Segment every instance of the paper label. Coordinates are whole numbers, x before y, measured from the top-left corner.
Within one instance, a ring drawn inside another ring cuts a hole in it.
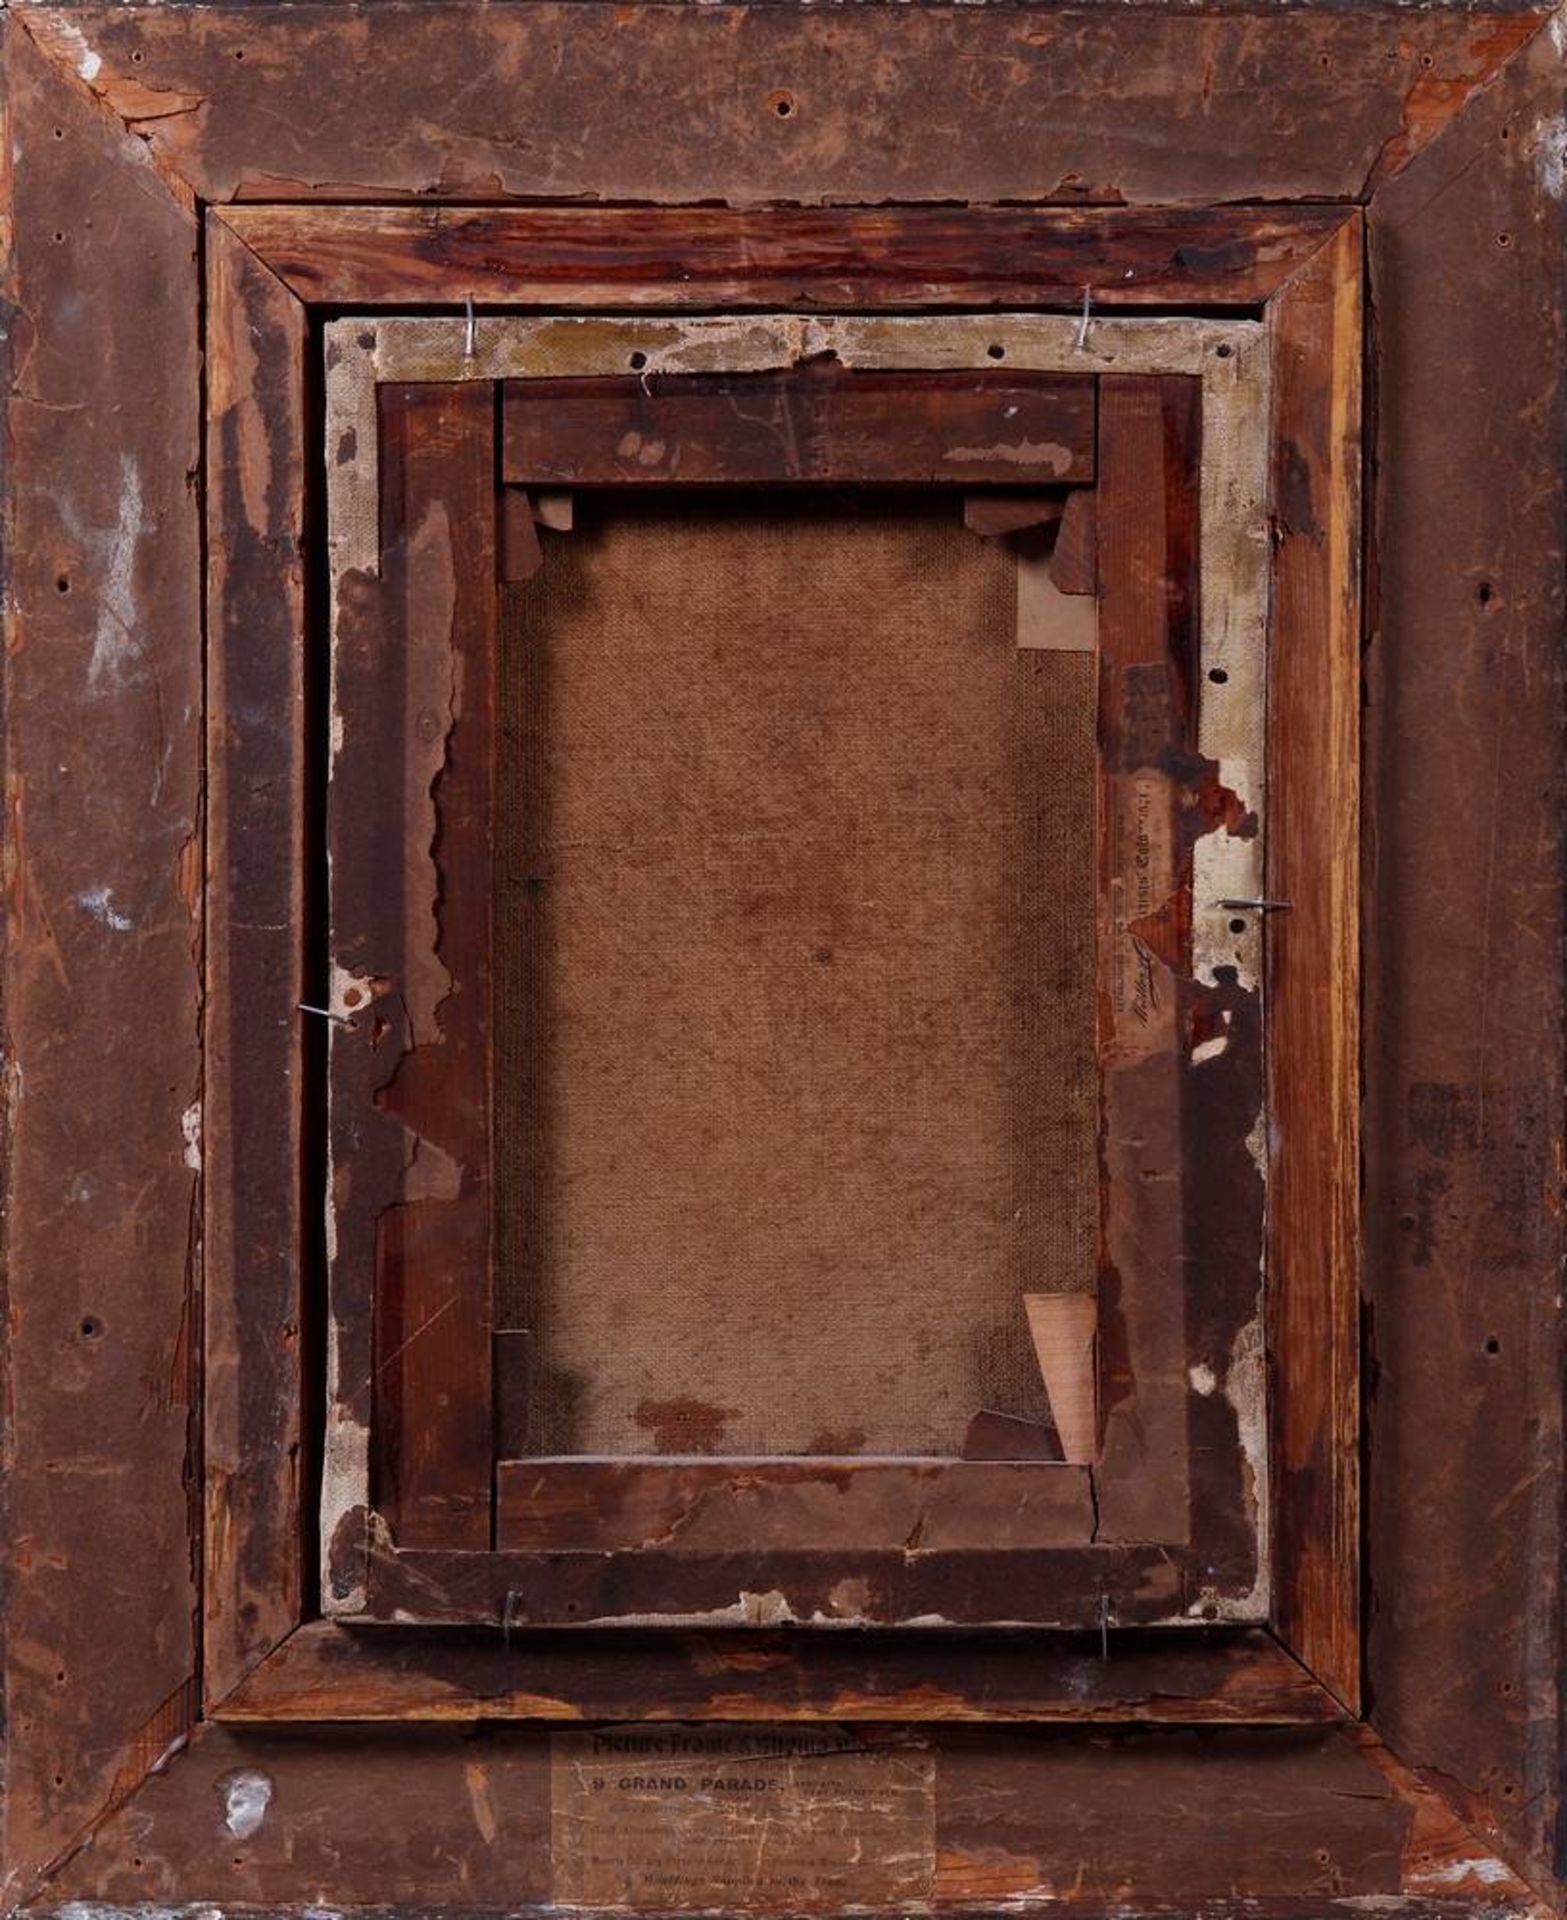
[[[697,1726],[632,1726],[555,1734],[551,1746],[551,1834],[554,1899],[563,1904],[678,1909],[714,1906],[804,1908],[865,1904],[883,1906],[930,1898],[934,1879],[934,1755],[894,1734],[845,1728],[709,1724]]]

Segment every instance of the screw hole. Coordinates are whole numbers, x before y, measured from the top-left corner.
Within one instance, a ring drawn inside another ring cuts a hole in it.
[[[1229,342],[1222,342],[1215,348],[1216,358],[1226,359],[1232,356],[1233,348]]]
[[[52,235],[53,244],[59,245],[64,243],[66,237],[64,232],[60,230],[55,230]]]
[[[786,119],[792,116],[796,110],[796,102],[794,96],[784,89],[778,89],[768,95],[768,104],[777,118]]]
[[[1228,678],[1227,671],[1220,667],[1214,667],[1209,670],[1207,677],[1212,684],[1219,685],[1227,684]]]
[[[1241,934],[1245,932],[1247,923],[1242,918],[1232,918],[1229,923],[1229,929],[1232,934]]]
[[[143,50],[138,49],[133,51],[130,57],[133,63],[141,64],[145,58]]]
[[[645,352],[638,350],[630,354],[628,363],[632,370],[641,372],[647,365],[647,356]]]
[[[80,1323],[80,1332],[83,1338],[91,1340],[97,1338],[102,1331],[101,1322],[93,1316],[85,1316]]]
[[[1428,53],[1420,55],[1420,66],[1425,70],[1430,70],[1435,64],[1433,56]]]
[[[1005,356],[1005,347],[999,343],[992,343],[986,348],[987,356],[991,359],[997,361],[1002,360]]]

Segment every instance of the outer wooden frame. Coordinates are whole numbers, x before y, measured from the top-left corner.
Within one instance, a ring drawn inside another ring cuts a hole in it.
[[[1153,1912],[1200,1899],[1207,1912],[1302,1913],[1370,1892],[1413,1913],[1526,1911],[1530,1898],[1474,1833],[1548,1877],[1558,1796],[1560,1473],[1560,746],[1562,475],[1561,59],[1538,7],[1300,7],[1249,15],[1144,6],[1085,15],[909,9],[894,62],[877,11],[493,5],[463,17],[393,1],[377,10],[22,6],[2,22],[11,126],[7,552],[8,1519],[6,1886],[57,1900],[196,1898],[288,1912],[318,1900],[324,1870],[292,1846],[236,1849],[211,1809],[233,1772],[261,1758],[284,1806],[332,1809],[335,1902],[441,1904],[459,1863],[470,1900],[497,1908],[548,1897],[541,1833],[498,1855],[471,1816],[471,1746],[433,1736],[419,1746],[419,1794],[397,1798],[397,1759],[354,1732],[302,1752],[191,1727],[196,1669],[195,1445],[186,1383],[199,1261],[199,711],[196,266],[199,206],[251,199],[663,196],[671,200],[1057,201],[1370,201],[1371,312],[1380,349],[1367,688],[1370,891],[1366,1308],[1371,1340],[1369,1646],[1373,1722],[1462,1807],[1467,1832],[1382,1751],[1337,1735],[1286,1751],[1234,1730],[1203,1801],[1160,1799],[1157,1750],[1129,1736],[1107,1787],[1101,1751],[1063,1745],[1046,1773],[1011,1748],[988,1777],[946,1787],[945,1845],[985,1844],[990,1897],[1038,1888],[1040,1851],[1074,1859],[1107,1791],[1120,1823],[1074,1900]],[[265,460],[240,472],[236,558],[260,570],[297,538],[286,477],[305,446],[285,365],[237,330],[232,410],[264,422]],[[258,1565],[210,1596],[218,1688],[291,1619],[287,1596]],[[418,300],[446,246],[446,215],[421,208],[401,272],[364,297]],[[286,1351],[298,1213],[285,1208],[267,1284]],[[714,60],[733,76],[714,112],[642,114],[626,94],[681,102]],[[267,1507],[271,1484],[231,1420],[227,1470],[239,1504]],[[534,1822],[524,1734],[503,1762]],[[1314,503],[1299,503],[1302,560],[1322,552]],[[768,95],[781,84],[805,110],[775,126]],[[1458,447],[1495,483],[1454,485]],[[263,272],[246,302],[289,311]],[[1025,1796],[1031,1824],[997,1827]],[[976,1897],[961,1868],[944,1897]],[[1262,1817],[1275,1844],[1247,1850]]]

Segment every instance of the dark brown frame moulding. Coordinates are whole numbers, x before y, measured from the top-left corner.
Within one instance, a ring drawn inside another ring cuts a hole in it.
[[[8,1519],[6,1884],[11,1902],[427,1909],[450,1905],[453,1860],[477,1909],[549,1903],[549,1725],[645,1718],[891,1721],[936,1752],[941,1903],[1021,1898],[1116,1803],[1072,1908],[1310,1914],[1371,1895],[1415,1914],[1536,1912],[1555,1886],[1560,1503],[1560,935],[1561,59],[1540,9],[1449,7],[909,10],[890,72],[872,7],[374,8],[16,6],[1,21],[11,122],[6,526]],[[321,1236],[302,1166],[322,1036],[294,1011],[326,984],[301,931],[320,904],[309,744],[321,722],[323,614],[311,532],[323,507],[316,346],[342,313],[454,312],[907,314],[1078,312],[1086,288],[1095,310],[1261,318],[1273,351],[1268,895],[1292,902],[1268,937],[1272,1002],[1268,1246],[1275,1561],[1268,1627],[1118,1634],[1107,1661],[1094,1634],[417,1631],[316,1618],[312,1537],[322,1381],[307,1278]],[[730,103],[676,136],[625,112],[629,81],[678,100],[708,63],[731,70]],[[234,1778],[261,1770],[276,1810],[252,1845],[220,1816]],[[474,1764],[509,1784],[504,1864],[475,1820]],[[922,154],[897,123],[912,112],[964,131]],[[295,1824],[306,1806],[332,1810],[329,1854]]]

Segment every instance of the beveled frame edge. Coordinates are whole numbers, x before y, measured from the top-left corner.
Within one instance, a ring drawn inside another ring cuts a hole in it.
[[[7,1884],[13,1889],[27,1883],[28,1877],[38,1871],[47,1856],[47,1848],[38,1839],[38,1831],[53,1832],[62,1844],[73,1829],[72,1822],[80,1823],[81,1813],[72,1814],[71,1805],[58,1809],[51,1808],[38,1816],[37,1830],[31,1828],[18,1853],[14,1852],[9,1863],[12,1877]],[[146,173],[137,174],[131,160],[133,151],[139,162],[142,157],[134,141],[125,135],[121,119],[133,117],[129,101],[112,97],[108,89],[94,87],[105,108],[104,120],[112,123],[113,135],[121,139],[121,149],[110,155],[109,165],[128,180],[137,177],[144,186],[148,183]],[[51,23],[58,31],[57,35],[40,39],[50,63],[58,68],[62,84],[79,90],[85,98],[88,87],[76,77],[81,42],[64,38],[63,29],[70,24],[70,7],[54,10],[56,17]],[[135,1786],[161,1746],[149,1746],[143,1737],[123,1734],[124,1749],[117,1763],[122,1769],[123,1785],[117,1786],[100,1814],[111,1812]],[[14,47],[19,37],[24,43],[28,37],[39,38],[35,30],[45,9],[14,9],[5,26],[9,43]],[[170,168],[165,155],[159,154],[157,165],[174,203],[189,209],[194,192],[185,178]],[[22,284],[36,288],[49,277],[36,254],[28,265],[25,248],[20,276]],[[27,1735],[20,1724],[13,1724],[10,1735],[14,1751],[27,1752],[29,1742],[36,1746],[39,1735],[35,1732]],[[1432,266],[1429,248],[1410,269],[1411,278],[1423,284],[1430,282]],[[1441,22],[1442,30],[1456,36],[1465,32],[1465,16],[1459,9],[1453,9],[1449,18]],[[1439,1724],[1430,1737],[1432,1756],[1445,1764],[1443,1744],[1445,1737]],[[31,1791],[23,1784],[20,1769],[13,1768],[11,1782],[11,1807],[15,1807],[18,1794]],[[1399,148],[1393,164],[1393,172],[1409,158],[1410,146],[1407,138]],[[1380,167],[1369,185],[1385,188],[1390,168]],[[1497,54],[1500,59],[1512,53],[1514,66],[1523,64],[1525,53],[1517,51],[1516,45]],[[1541,27],[1533,44],[1540,47],[1545,37],[1545,28],[1539,24],[1543,17],[1537,13],[1527,25]],[[1424,1911],[1448,1910],[1454,1903],[1440,1900],[1422,1907]],[[1468,109],[1473,94],[1467,93],[1455,102],[1451,110]],[[1554,1629],[1548,1628],[1540,1644],[1554,1646]],[[1408,1414],[1406,1409],[1390,1416],[1393,1426],[1401,1419],[1407,1423]],[[20,1297],[24,1275],[13,1276],[13,1286]],[[1429,140],[1437,129],[1423,126],[1420,140]],[[13,1006],[7,1015],[14,1033],[18,1016]],[[108,449],[120,443],[110,437],[104,441],[105,458],[109,458]],[[175,10],[166,8],[164,26],[172,25]],[[131,8],[126,10],[126,19],[149,10]],[[1430,1632],[1415,1636],[1417,1642],[1432,1640]],[[20,24],[21,16],[31,13],[25,32]],[[1518,312],[1516,301],[1507,311],[1515,320]],[[1481,1639],[1480,1651],[1489,1651],[1490,1643]],[[1512,89],[1509,94],[1522,97],[1522,89]],[[11,1628],[11,1641],[14,1646],[16,1630],[14,1623]],[[1554,962],[1547,960],[1546,971],[1554,971]],[[9,1830],[14,1831],[14,1815],[9,1817]],[[1312,1911],[1320,1910],[1320,1903],[1312,1901]],[[56,1734],[55,1739],[64,1738],[68,1742],[68,1734]],[[15,83],[13,78],[12,99],[15,103]],[[1401,1741],[1407,1736],[1402,1731],[1399,1736]],[[177,1730],[178,1721],[169,1724]],[[13,269],[13,284],[18,276]],[[11,1655],[13,1671],[16,1659]],[[49,1723],[57,1726],[57,1717]],[[300,190],[307,193],[311,190],[307,187]],[[1408,1678],[1401,1683],[1407,1688]],[[223,197],[220,187],[217,197]],[[1530,297],[1530,312],[1534,306]]]
[[[244,246],[244,253],[253,258],[266,279],[253,282],[253,299],[260,304],[250,315],[252,346],[245,350],[252,354],[258,344],[264,344],[268,325],[293,327],[299,316],[284,322],[283,315],[290,315],[298,303],[290,296],[284,296],[278,279],[249,246]],[[209,1686],[206,1697],[214,1708],[238,1683],[238,1677],[251,1667],[254,1659],[280,1644],[294,1628],[279,1614],[267,1622],[246,1654],[224,1665],[216,1665],[215,1670],[230,1686]],[[234,1545],[236,1537],[230,1528],[212,1528],[209,1538],[217,1550],[209,1563],[207,1574],[209,1589],[221,1593],[226,1588],[232,1592],[236,1591]],[[215,253],[232,247],[232,237],[248,226],[256,227],[250,216],[258,209],[210,209],[209,214],[209,230]],[[286,209],[287,218],[276,224],[290,234],[290,244],[297,258],[300,251],[300,229],[309,227],[314,214],[310,209]],[[1312,244],[1309,251],[1302,247],[1302,260],[1309,261],[1321,248],[1322,209],[1310,209],[1308,220],[1312,234]],[[281,459],[285,466],[298,457],[302,466],[309,457],[309,450],[301,442],[298,454],[289,452],[286,446],[273,449],[273,459]],[[388,304],[403,298],[403,292],[396,282],[381,282]],[[1351,209],[1335,209],[1336,231],[1348,219],[1356,217]],[[643,297],[637,289],[627,293],[622,287],[621,299],[643,306]],[[733,232],[741,232],[758,218],[754,215],[748,219],[735,217]],[[337,209],[334,226],[340,233],[348,221],[345,209]],[[253,395],[247,416],[253,431],[261,423],[253,405]],[[292,417],[295,432],[303,432],[303,413],[298,408]],[[288,441],[288,420],[281,420],[272,428]],[[1142,230],[1154,226],[1154,215],[1143,215]],[[265,1461],[257,1458],[252,1468],[265,1476]],[[288,1492],[284,1487],[282,1500],[275,1501],[275,1511],[282,1511]],[[367,216],[372,223],[378,219],[378,209],[369,209]],[[213,719],[213,738],[221,731],[221,724]],[[273,319],[268,323],[263,310],[273,308]],[[263,365],[268,356],[259,352],[256,365]],[[209,1606],[209,1617],[221,1612],[221,1607]],[[230,235],[229,241],[219,237],[219,229]],[[1039,220],[1036,216],[1032,223],[1037,235]],[[217,486],[213,486],[213,499],[217,500]],[[219,771],[215,765],[213,776],[217,781]],[[245,270],[253,278],[253,266]],[[256,323],[261,324],[261,332],[255,332]],[[259,1686],[256,1692],[265,1692],[265,1686]],[[554,296],[559,299],[559,285]],[[224,1204],[220,1200],[209,1204]],[[1343,1711],[1338,1706],[1332,1711]],[[637,219],[632,214],[627,219]]]

